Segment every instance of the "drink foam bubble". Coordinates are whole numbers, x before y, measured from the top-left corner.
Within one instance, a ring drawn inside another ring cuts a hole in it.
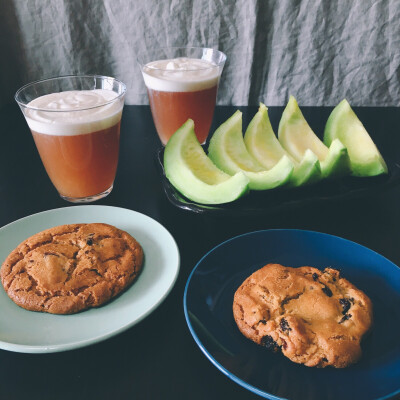
[[[23,111],[28,124],[31,130],[38,133],[53,135],[61,135],[70,136],[90,133],[109,128],[118,123],[121,117],[123,105],[123,98],[113,101],[119,95],[113,91],[102,89],[96,89],[94,90],[66,91],[41,96],[29,102]]]
[[[148,89],[171,92],[187,92],[203,90],[213,87],[218,83],[222,70],[219,66],[207,60],[184,57],[166,60],[159,60],[148,63],[144,66],[142,71],[145,83]]]

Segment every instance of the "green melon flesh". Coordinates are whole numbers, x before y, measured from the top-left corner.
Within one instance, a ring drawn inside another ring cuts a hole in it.
[[[321,175],[321,171],[318,158],[310,151],[306,152],[299,163],[290,156],[283,148],[276,136],[271,125],[268,114],[268,109],[264,104],[260,103],[259,110],[253,118],[248,127],[245,134],[244,139],[245,144],[248,151],[261,165],[267,169],[274,167],[285,155],[290,158],[294,166],[294,168],[287,185],[293,187],[313,183],[319,180]]]
[[[303,115],[294,97],[291,96],[281,118],[278,131],[278,138],[283,147],[296,161],[301,162],[307,150],[312,151],[317,157],[320,162],[322,177],[329,177],[343,175],[350,172],[349,165],[349,159],[346,147],[340,143],[335,143],[334,148],[329,148],[317,137],[308,124]]]
[[[338,139],[346,146],[349,156],[352,175],[357,176],[374,176],[386,173],[388,172],[387,166],[379,151],[363,125],[350,106],[345,98],[334,108],[327,121],[324,133],[324,143],[328,146],[335,141],[333,140]]]
[[[306,150],[302,159],[300,163],[296,164],[294,171],[290,180],[287,187],[297,187],[306,185],[310,185],[317,182],[321,180],[322,176],[320,163],[316,155],[310,150]]]
[[[289,158],[285,155],[270,169],[268,170],[249,154],[244,143],[242,131],[242,113],[238,110],[224,123],[216,130],[211,139],[208,150],[208,155],[213,162],[222,170],[231,175],[242,171],[249,179],[249,187],[253,190],[262,190],[271,189],[283,185],[288,181],[293,170],[293,164]]]
[[[322,177],[338,177],[350,174],[350,161],[347,149],[340,140],[336,139],[329,145],[329,151],[327,156],[324,160],[320,162],[322,174]]]
[[[197,139],[194,129],[194,122],[189,119],[182,127],[177,130],[169,140],[165,148],[164,155],[164,167],[167,178],[176,189],[189,199],[202,204],[218,204],[232,202],[247,193],[249,188],[248,179],[243,173],[239,172],[231,176],[218,169],[207,156]]]
[[[277,139],[270,122],[268,114],[268,109],[264,104],[260,103],[259,109],[249,124],[244,136],[244,141],[248,151],[261,165],[267,169],[271,169],[273,167],[280,161],[283,156],[288,156],[288,153],[283,148]]]

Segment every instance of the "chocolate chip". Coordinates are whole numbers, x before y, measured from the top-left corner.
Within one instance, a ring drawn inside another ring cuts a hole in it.
[[[87,239],[86,244],[88,245],[92,245],[93,243],[93,242],[92,238],[88,238],[90,239]]]
[[[332,291],[326,286],[325,285],[323,289],[322,287],[322,291],[329,297],[333,296],[332,295]]]
[[[323,362],[328,362],[328,359],[324,357],[322,359]]]
[[[289,325],[286,319],[284,318],[283,317],[280,321],[280,328],[283,332],[287,331],[291,331],[292,330]]]
[[[263,319],[258,322],[261,323],[265,325],[267,322],[265,319]]]
[[[279,347],[278,345],[273,339],[270,335],[265,335],[261,340],[261,345],[265,346],[266,348],[275,352],[279,349]]]
[[[351,305],[350,299],[344,298],[340,299],[339,300],[339,301],[343,308],[342,313],[343,315],[346,314],[349,309],[350,309]]]
[[[340,324],[352,317],[352,316],[351,314],[347,314],[345,315],[344,315],[339,323]]]
[[[317,273],[313,273],[312,276],[312,277],[315,282],[318,278],[318,274]]]

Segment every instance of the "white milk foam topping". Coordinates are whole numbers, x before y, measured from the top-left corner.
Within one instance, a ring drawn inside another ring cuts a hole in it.
[[[200,59],[182,57],[173,59],[153,61],[147,64],[143,67],[143,76],[147,88],[159,91],[176,92],[187,92],[203,90],[215,86],[218,82],[222,69],[212,62]]]
[[[93,90],[67,91],[45,95],[37,98],[28,103],[27,107],[24,111],[27,122],[31,130],[35,132],[44,134],[70,136],[91,133],[108,128],[118,123],[121,117],[123,105],[123,98],[119,99],[109,104],[105,104],[119,96],[114,91],[102,89],[97,89]],[[29,107],[39,108],[40,110],[29,109]]]

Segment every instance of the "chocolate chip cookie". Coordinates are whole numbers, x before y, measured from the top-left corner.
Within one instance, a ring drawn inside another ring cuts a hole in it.
[[[332,366],[338,368],[343,368],[357,361],[361,355],[360,341],[372,324],[372,303],[364,293],[341,276],[338,270],[327,268],[323,271],[316,268],[305,266],[297,268],[285,267],[278,264],[268,264],[254,273],[245,280],[234,295],[233,310],[234,318],[241,332],[251,340],[274,351],[281,350],[284,355],[294,362],[313,367],[321,367]]]
[[[143,251],[139,243],[128,233],[110,225],[99,223],[90,224],[75,224],[58,226],[38,233],[27,239],[11,252],[2,265],[0,272],[1,281],[9,297],[18,305],[28,310],[45,312],[57,314],[69,314],[78,312],[88,308],[100,306],[126,289],[137,277],[142,267],[143,257]]]

